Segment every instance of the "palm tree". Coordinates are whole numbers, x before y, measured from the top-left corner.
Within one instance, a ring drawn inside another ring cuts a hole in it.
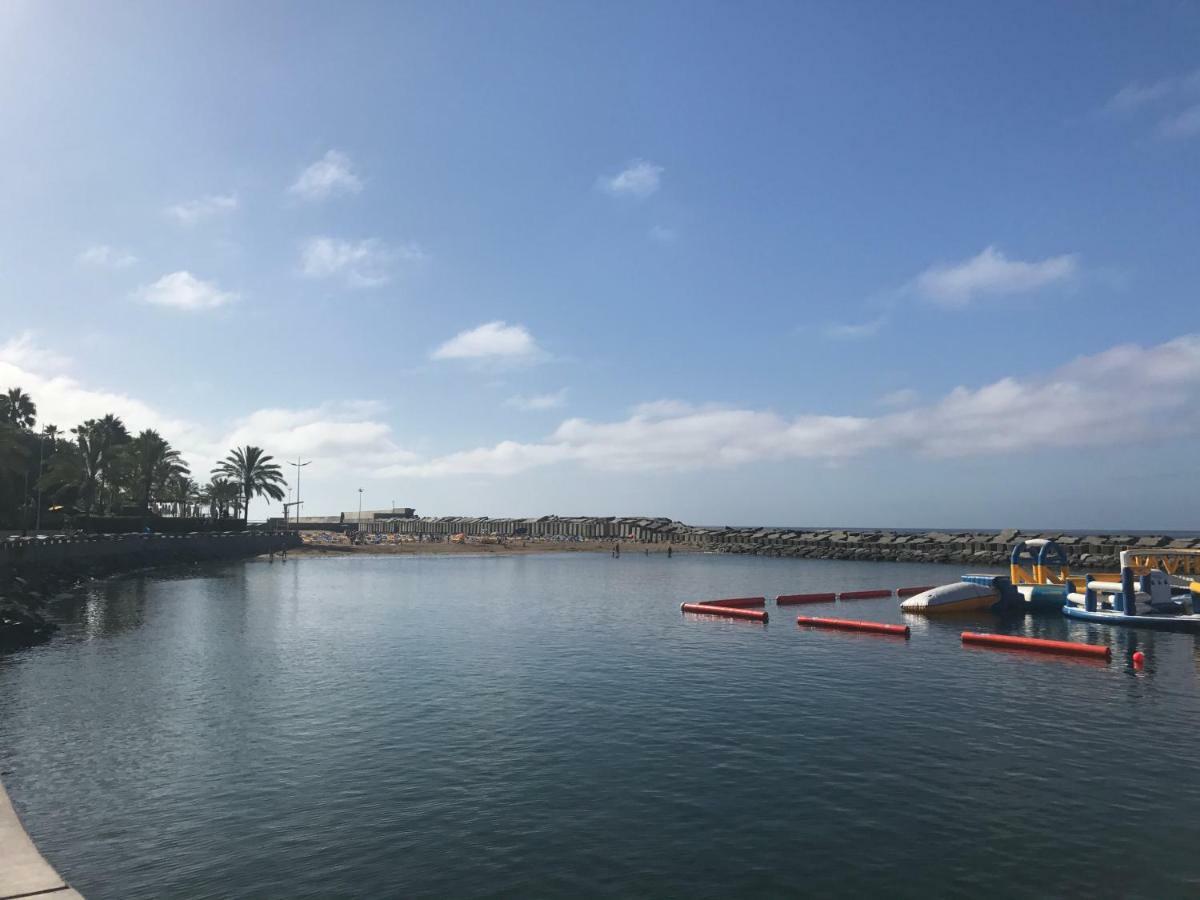
[[[28,394],[24,393],[20,387],[13,387],[0,397],[0,420],[16,426],[25,430],[31,429],[36,421],[36,406]]]
[[[123,474],[124,460],[120,451],[131,439],[122,420],[114,414],[108,414],[100,419],[89,419],[72,430],[85,459],[86,482],[82,492],[89,513],[97,497],[101,500],[102,508],[106,506],[111,510],[115,505],[115,493]]]
[[[45,467],[45,471],[38,481],[36,486],[40,491],[44,491],[52,500],[90,512],[89,482],[85,456],[78,443],[60,440],[54,448]]]
[[[214,520],[228,517],[231,504],[236,501],[240,493],[239,485],[220,477],[214,477],[202,492],[204,499],[209,505],[210,515]]]
[[[187,476],[178,474],[171,477],[166,485],[165,498],[174,505],[174,514],[181,518],[189,516],[198,495],[198,485]]]
[[[11,424],[0,422],[0,475],[8,477],[14,477],[25,470],[28,457],[28,452],[19,429]]]
[[[168,442],[154,430],[148,429],[141,432],[126,446],[124,454],[130,466],[130,476],[131,486],[135,491],[140,510],[144,514],[149,513],[151,501],[171,478],[190,472],[178,451],[171,448]]]
[[[234,448],[228,457],[213,470],[213,475],[228,478],[240,487],[243,503],[244,521],[248,524],[249,503],[254,496],[264,496],[279,501],[283,500],[285,482],[279,465],[272,462],[272,457],[264,454],[261,448],[248,445],[241,448]]]

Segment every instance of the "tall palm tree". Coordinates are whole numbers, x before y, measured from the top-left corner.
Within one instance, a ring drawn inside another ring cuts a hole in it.
[[[19,428],[6,422],[0,422],[0,475],[8,477],[15,477],[25,470],[28,456],[28,449],[25,445]]]
[[[12,387],[0,397],[0,420],[26,430],[31,429],[36,422],[36,406],[28,394],[24,393],[20,387]]]
[[[209,506],[210,514],[213,519],[219,519],[228,517],[230,506],[241,492],[237,484],[220,477],[213,477],[209,484],[204,488],[202,493]]]
[[[174,514],[181,518],[189,516],[198,495],[198,485],[187,476],[178,474],[171,477],[166,485],[165,498],[174,505]]]
[[[132,440],[121,418],[111,413],[99,419],[90,419],[73,429],[77,436],[77,440],[87,459],[87,470],[90,483],[89,505],[95,497],[100,499],[102,508],[112,509],[116,506],[115,495],[127,467],[121,450]]]
[[[265,496],[280,502],[283,498],[285,481],[279,466],[272,462],[272,457],[264,454],[261,448],[248,445],[241,448],[234,448],[228,457],[213,470],[213,475],[226,477],[240,486],[243,503],[244,522],[248,523],[249,503],[254,496]]]
[[[130,466],[131,487],[136,491],[137,501],[142,514],[148,513],[152,499],[172,477],[187,474],[189,470],[178,451],[170,447],[169,443],[155,430],[148,429],[139,433],[125,448],[124,455]]]

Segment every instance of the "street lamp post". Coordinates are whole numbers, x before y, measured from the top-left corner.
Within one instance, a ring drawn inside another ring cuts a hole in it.
[[[362,507],[363,497],[362,497],[364,489],[360,487],[358,490],[359,496],[358,519],[359,525],[361,528]]]
[[[42,491],[41,480],[43,472],[44,454],[44,441],[51,425],[41,431],[39,442],[39,462],[37,490],[37,505],[35,523],[35,534],[40,533],[40,517],[42,502]]]
[[[302,462],[299,455],[296,462],[289,461],[288,464],[296,468],[296,498],[295,505],[296,509],[295,518],[295,523],[298,531],[301,506],[300,481],[301,469],[305,466],[311,464],[312,460]]]

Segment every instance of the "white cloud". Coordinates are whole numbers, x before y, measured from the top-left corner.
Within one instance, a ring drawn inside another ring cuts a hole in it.
[[[84,264],[114,269],[121,269],[134,265],[137,261],[137,257],[128,252],[115,249],[108,245],[100,245],[88,246],[78,257],[78,261]]]
[[[566,405],[568,389],[564,388],[553,392],[528,396],[518,395],[509,397],[504,404],[524,411],[541,411],[561,408]]]
[[[934,265],[918,275],[912,286],[918,295],[946,307],[964,307],[982,295],[1009,295],[1033,291],[1050,285],[1071,280],[1079,271],[1078,258],[1074,255],[1063,255],[1030,262],[1009,259],[994,246],[988,246],[976,256],[958,263]]]
[[[369,477],[386,467],[412,463],[418,456],[398,446],[389,425],[379,419],[382,409],[378,403],[359,401],[327,403],[304,409],[273,408],[257,410],[239,420],[214,445],[222,448],[252,444],[266,448],[290,474],[284,460],[300,457],[313,460],[313,468],[305,470],[305,475],[343,476],[353,474]]]
[[[351,161],[347,155],[337,150],[329,150],[323,157],[303,170],[297,179],[288,189],[289,193],[307,200],[320,200],[344,194],[357,194],[362,190],[363,182],[354,171]]]
[[[878,334],[881,329],[886,323],[886,317],[882,315],[862,323],[835,323],[827,325],[824,331],[826,337],[837,340],[858,340],[873,337]]]
[[[1161,101],[1174,99],[1200,93],[1200,69],[1184,75],[1169,77],[1149,84],[1133,83],[1125,86],[1112,97],[1105,106],[1105,110],[1112,113],[1128,113]]]
[[[214,282],[207,282],[197,278],[187,271],[179,271],[165,275],[155,282],[139,289],[134,296],[148,303],[191,311],[197,311],[214,309],[237,300],[238,294],[220,290]]]
[[[112,413],[121,417],[131,429],[156,428],[182,448],[192,448],[203,443],[199,430],[193,423],[163,413],[140,400],[123,393],[86,386],[77,379],[58,371],[70,365],[70,360],[53,350],[40,346],[28,332],[0,346],[0,385],[19,386],[31,396],[37,406],[39,423],[56,425],[64,431],[86,419]]]
[[[282,466],[288,479],[292,475],[284,460],[301,455],[314,464],[304,470],[306,483],[356,476],[370,478],[393,466],[413,464],[419,458],[399,445],[389,425],[381,420],[382,406],[370,401],[331,402],[304,409],[259,409],[235,421],[231,428],[219,429],[168,414],[126,393],[90,386],[59,371],[71,362],[37,343],[28,332],[0,345],[0,386],[20,386],[37,404],[39,424],[54,424],[64,431],[87,419],[114,413],[134,432],[153,427],[181,451],[197,481],[206,481],[214,464],[228,453],[229,448],[249,443],[264,447]],[[262,500],[254,500],[254,516],[266,514]]]
[[[1182,138],[1191,137],[1200,134],[1200,104],[1196,104],[1171,117],[1164,120],[1159,127],[1159,134],[1164,137],[1171,138]]]
[[[70,358],[60,353],[37,344],[32,332],[26,331],[0,345],[0,364],[6,364],[12,367],[45,372],[67,368],[70,364]]]
[[[671,243],[678,239],[678,234],[676,230],[667,226],[655,225],[651,227],[648,233],[649,238],[654,241],[660,243]]]
[[[430,357],[434,359],[459,359],[521,361],[532,361],[544,355],[534,339],[524,325],[509,325],[503,321],[494,321],[461,332],[434,350]]]
[[[183,225],[192,225],[209,218],[235,211],[240,204],[237,195],[232,193],[225,195],[211,195],[195,200],[184,202],[168,207],[165,211],[167,215]]]
[[[601,176],[596,183],[600,189],[611,195],[644,198],[654,193],[659,189],[663,167],[650,162],[638,159],[631,162],[625,169],[613,176]]]
[[[301,273],[308,278],[325,278],[343,275],[350,285],[356,287],[374,287],[387,283],[391,278],[391,267],[396,261],[421,262],[427,257],[418,245],[409,243],[395,248],[387,247],[375,238],[355,242],[326,237],[312,237],[301,245]]]
[[[703,469],[782,460],[844,461],[872,451],[905,451],[932,458],[1011,454],[1047,448],[1076,448],[1111,443],[1116,423],[1123,442],[1148,442],[1200,435],[1200,335],[1188,335],[1154,346],[1123,345],[1095,355],[1082,357],[1038,378],[1007,377],[977,388],[959,387],[935,402],[877,416],[800,414],[789,418],[770,411],[665,403],[641,406],[626,420],[602,424],[579,418],[565,420],[545,441],[533,443],[509,441],[390,468],[387,476],[509,475],[545,465],[572,462],[607,471]]]
[[[878,401],[881,405],[896,408],[900,408],[913,405],[919,397],[918,392],[910,388],[904,388],[886,393],[880,397]]]

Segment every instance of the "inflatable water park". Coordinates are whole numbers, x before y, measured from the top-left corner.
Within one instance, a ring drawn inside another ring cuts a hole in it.
[[[1200,549],[1131,549],[1119,553],[1120,572],[1072,574],[1066,553],[1051,539],[1032,539],[1019,542],[1011,549],[1009,575],[964,574],[958,582],[939,586],[780,595],[774,599],[777,607],[898,596],[902,613],[931,616],[986,612],[1005,617],[1039,613],[1114,626],[1200,632]],[[964,631],[960,637],[964,645],[1112,659],[1109,645]],[[768,623],[766,596],[683,602],[681,612]],[[798,626],[910,638],[910,625],[803,615],[795,619]],[[1142,652],[1135,652],[1132,661],[1136,669],[1145,661]]]
[[[1000,615],[1057,611],[1071,618],[1126,627],[1144,627],[1183,631],[1200,631],[1200,551],[1192,549],[1125,550],[1120,555],[1120,572],[1072,575],[1065,552],[1051,539],[1021,541],[1012,547],[1009,576],[963,575],[961,582],[937,587],[905,599],[900,605],[903,612],[931,615],[986,610]]]

